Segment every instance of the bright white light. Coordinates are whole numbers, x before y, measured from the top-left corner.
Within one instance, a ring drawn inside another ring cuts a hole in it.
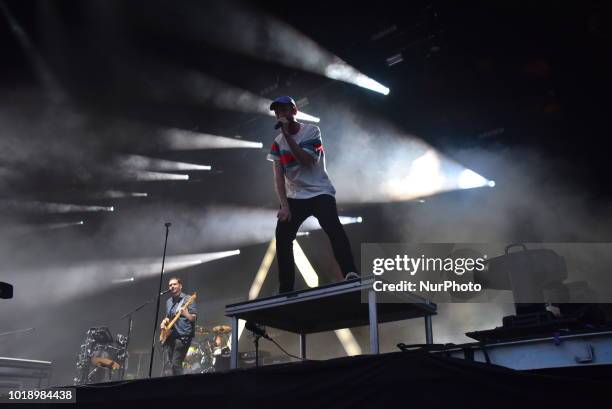
[[[269,244],[265,254],[263,258],[254,280],[249,290],[248,299],[252,300],[257,298],[268,274],[271,265],[274,259],[276,252],[276,243],[275,239],[272,239]],[[246,321],[242,320],[239,320],[238,333],[238,339],[239,339],[244,329]]]
[[[242,4],[240,10],[230,11],[222,7],[211,7],[204,11],[196,8],[195,3],[189,13],[184,8],[186,19],[176,28],[190,39],[197,38],[214,44],[222,48],[249,55],[255,58],[303,70],[360,86],[385,94],[389,94],[389,89],[364,75],[296,29],[270,15],[261,13]],[[226,28],[222,35],[216,27],[217,21],[225,21]],[[238,98],[231,98],[234,109]],[[248,102],[252,103],[253,97],[249,96]],[[207,92],[205,87],[200,93]]]
[[[296,114],[296,119],[301,120],[317,123],[321,122],[320,121],[320,118],[308,114],[301,111],[298,111],[297,116]],[[271,116],[275,117],[277,115],[272,111],[268,111],[268,115]],[[272,103],[272,101],[269,102]]]
[[[488,182],[488,186],[492,188],[493,186],[494,188],[496,184],[495,181],[491,180]]]
[[[305,232],[321,229],[321,227],[318,221],[315,217],[311,216],[306,219],[300,228]],[[343,216],[339,216],[340,223],[344,225],[358,223],[362,223],[363,219],[360,217]]]
[[[261,142],[247,141],[240,139],[201,133],[178,129],[169,129],[162,133],[162,139],[169,149],[176,150],[218,149],[239,148],[251,148],[260,149],[264,146]]]
[[[84,212],[100,212],[105,211],[110,212],[114,211],[113,207],[99,206],[90,206],[71,204],[60,203],[38,202],[34,201],[24,202],[14,201],[4,201],[0,202],[0,209],[14,210],[45,213],[61,213]]]
[[[133,172],[128,172],[123,175],[127,179],[134,179],[137,181],[152,181],[175,180],[189,180],[189,175],[183,174],[177,174],[157,172],[141,171],[137,171]]]
[[[307,114],[299,110],[296,116],[296,119],[307,121],[311,122],[318,123],[320,122],[320,118]]]
[[[297,232],[296,235],[296,237],[300,237],[309,236],[310,233],[308,232]]]
[[[164,268],[164,272],[167,272],[190,267],[191,266],[197,265],[216,260],[240,254],[240,250],[231,250],[229,251],[206,253],[179,255],[170,256],[166,257],[166,260]],[[155,271],[155,266],[157,263],[157,269],[162,264],[151,261],[151,271]]]
[[[458,180],[458,184],[459,188],[463,189],[467,189],[480,187],[489,185],[487,179],[469,169],[464,169],[459,175]]]
[[[335,330],[335,333],[342,345],[345,351],[348,356],[360,355],[363,351],[357,342],[351,330],[347,328],[343,329]]]
[[[275,239],[272,239],[269,244],[263,259],[257,272],[254,280],[249,291],[248,299],[252,300],[257,298],[269,271],[271,265],[274,259],[276,252],[276,243]]]
[[[130,277],[128,278],[118,279],[114,279],[112,280],[112,284],[121,284],[130,282],[134,282],[135,281],[134,277]]]
[[[430,149],[407,165],[407,169],[401,169],[401,164],[398,164],[398,169],[394,169],[397,173],[407,175],[389,180],[386,184],[386,188],[393,198],[400,200],[408,200],[416,197],[429,195],[437,192],[441,190],[445,181],[445,177],[441,170],[441,166],[440,156],[432,149]]]
[[[325,76],[332,79],[354,84],[360,87],[365,88],[384,95],[388,95],[390,91],[388,88],[361,73],[343,61],[329,64],[325,69]]]
[[[341,224],[345,225],[346,224],[361,223],[363,219],[360,217],[359,217],[339,216],[339,221],[340,219]]]
[[[98,199],[103,198],[120,199],[120,198],[143,197],[147,197],[148,195],[147,193],[129,192],[116,191],[112,190],[109,190],[92,196]]]
[[[240,254],[240,250],[238,248],[237,250],[209,253],[204,253],[200,258],[200,262],[203,263],[209,262],[215,260]]]
[[[74,289],[78,287],[80,295],[86,295],[105,291],[111,284],[111,278],[128,277],[134,277],[135,281],[159,276],[162,263],[162,256],[149,258],[131,258],[91,261],[46,268],[37,268],[26,272],[29,287],[40,286],[54,300],[58,301],[74,299],[75,295]],[[224,252],[175,255],[167,255],[164,269],[166,273],[173,272],[204,263],[239,254],[240,250],[233,250]],[[64,282],[70,282],[71,286],[65,286]]]
[[[111,206],[109,209],[110,212],[114,212],[114,206]]]
[[[125,169],[144,170],[170,171],[203,170],[211,170],[211,166],[207,165],[201,165],[189,163],[172,161],[146,157],[137,155],[129,155],[122,157],[119,161],[119,165]]]
[[[293,245],[294,259],[299,271],[303,277],[306,283],[310,288],[317,287],[319,284],[318,276],[299,244],[295,239]]]

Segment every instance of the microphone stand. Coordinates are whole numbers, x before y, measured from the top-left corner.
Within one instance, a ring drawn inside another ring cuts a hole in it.
[[[122,319],[128,318],[128,329],[126,338],[125,351],[125,356],[126,356],[124,364],[120,372],[120,380],[123,380],[125,373],[128,368],[129,357],[128,350],[131,334],[133,323],[132,315],[141,309],[155,300],[155,297],[152,297],[129,312],[123,315],[119,320],[124,320]],[[160,292],[158,298],[164,293]]]
[[[260,335],[256,335],[254,340],[255,352],[255,357],[256,369],[260,368],[259,367],[259,340],[261,337]]]
[[[265,329],[258,328],[257,324],[250,325],[251,323],[247,321],[245,327],[251,332],[254,337],[255,357],[256,369],[259,368],[259,341],[261,337],[269,338],[265,332]]]
[[[152,370],[154,354],[155,344],[155,334],[157,330],[157,324],[159,317],[160,300],[160,296],[157,296],[157,304],[156,313],[153,330],[152,340],[150,361],[149,372],[149,379],[152,375]],[[164,268],[166,253],[169,230],[171,223],[165,223],[166,230],[164,247],[160,277],[158,293],[159,295],[162,291],[162,287]]]

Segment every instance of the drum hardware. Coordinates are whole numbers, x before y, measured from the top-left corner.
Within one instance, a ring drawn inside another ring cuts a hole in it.
[[[183,365],[186,373],[209,373],[228,370],[231,353],[228,344],[231,327],[226,325],[217,325],[210,329],[200,326],[196,326],[194,338],[185,358]]]
[[[117,335],[117,341],[115,342],[108,327],[95,327],[89,329],[86,333],[85,341],[81,346],[76,362],[77,375],[74,379],[74,384],[77,385],[112,380],[113,375],[119,370],[123,368],[127,354],[127,337],[120,334]]]
[[[214,333],[219,334],[227,334],[231,333],[231,327],[227,325],[218,325],[214,327],[213,326],[212,330]]]

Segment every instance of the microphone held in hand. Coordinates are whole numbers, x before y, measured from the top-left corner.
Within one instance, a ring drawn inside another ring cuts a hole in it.
[[[291,122],[295,122],[295,120],[291,120],[284,117],[281,117],[276,124],[274,128],[276,130],[280,129],[284,124],[290,124]]]

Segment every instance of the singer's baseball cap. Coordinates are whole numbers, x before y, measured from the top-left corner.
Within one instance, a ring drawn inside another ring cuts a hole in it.
[[[297,106],[295,102],[291,97],[287,96],[281,96],[274,99],[274,100],[270,106],[270,111],[274,110],[277,105],[292,105],[292,106],[297,108]]]

